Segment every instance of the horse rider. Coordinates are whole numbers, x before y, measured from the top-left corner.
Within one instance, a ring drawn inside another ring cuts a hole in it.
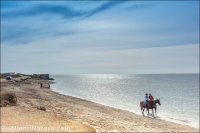
[[[147,93],[145,95],[144,103],[144,107],[146,107],[147,103],[148,105],[149,97]]]
[[[150,92],[149,96],[149,100],[152,101],[155,99],[153,97]]]
[[[151,104],[152,105],[153,105],[154,99],[152,95],[151,94],[150,92],[149,96],[149,100]]]

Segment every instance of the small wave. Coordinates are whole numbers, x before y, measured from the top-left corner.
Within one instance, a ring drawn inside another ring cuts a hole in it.
[[[177,119],[169,117],[167,118],[171,119],[183,122],[190,123],[192,122],[188,120],[178,119]]]
[[[184,119],[173,118],[171,117],[157,116],[158,119],[160,119],[173,122],[176,123],[184,125],[186,125],[196,128],[200,129],[199,128],[199,124],[197,123],[195,123],[191,121]]]

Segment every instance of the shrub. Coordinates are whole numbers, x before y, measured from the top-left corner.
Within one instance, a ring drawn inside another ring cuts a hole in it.
[[[1,101],[0,106],[0,107],[4,107],[8,105],[16,105],[17,103],[17,96],[13,93],[4,93],[6,94],[2,94],[0,98],[1,99],[0,103]]]

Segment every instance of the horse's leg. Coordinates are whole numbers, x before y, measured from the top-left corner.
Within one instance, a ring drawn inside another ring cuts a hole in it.
[[[140,108],[142,112],[143,109],[143,103],[140,102]]]
[[[143,117],[144,116],[144,112],[145,108],[143,108],[142,113]]]
[[[145,107],[143,107],[143,116],[145,116],[145,115],[144,112],[145,114],[144,110],[145,112]]]
[[[155,114],[157,117],[156,106],[155,108]]]
[[[144,108],[143,110],[144,106],[143,108],[143,104],[144,103],[140,102],[140,106],[142,115],[144,116]]]
[[[146,112],[149,116],[149,109],[146,105]]]
[[[154,112],[152,107],[152,115],[154,118]]]
[[[143,116],[144,116],[144,108],[141,107],[141,111]]]
[[[149,109],[147,107],[148,117],[149,115]]]

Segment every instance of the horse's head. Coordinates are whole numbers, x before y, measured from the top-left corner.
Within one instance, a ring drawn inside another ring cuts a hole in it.
[[[161,106],[160,99],[157,99],[156,102],[157,103]]]

